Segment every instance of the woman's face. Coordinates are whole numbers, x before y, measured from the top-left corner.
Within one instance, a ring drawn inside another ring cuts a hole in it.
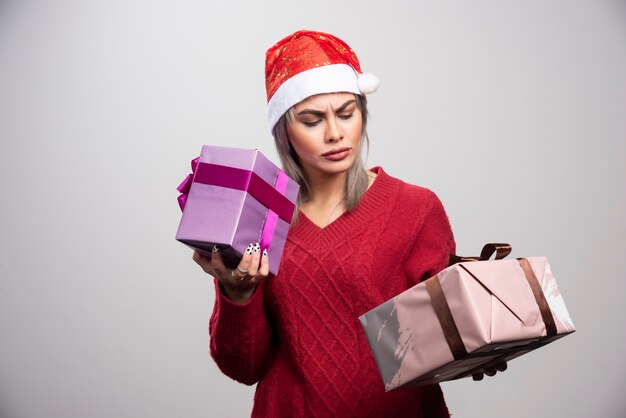
[[[292,117],[287,124],[287,131],[291,144],[298,156],[301,165],[308,178],[338,174],[345,172],[350,168],[360,152],[360,146],[362,130],[362,118],[353,93],[330,93],[311,96],[294,106],[292,110]]]

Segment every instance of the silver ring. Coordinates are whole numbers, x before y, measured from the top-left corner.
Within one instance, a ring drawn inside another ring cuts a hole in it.
[[[238,265],[236,268],[237,270],[245,275],[246,274],[249,272],[250,268],[246,269],[248,270],[242,270]]]

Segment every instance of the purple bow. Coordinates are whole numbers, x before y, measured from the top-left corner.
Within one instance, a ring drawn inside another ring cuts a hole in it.
[[[182,212],[184,209],[195,173],[197,169],[199,162],[199,156],[191,161],[191,165],[192,171],[176,189],[181,193],[178,197],[178,202]]]

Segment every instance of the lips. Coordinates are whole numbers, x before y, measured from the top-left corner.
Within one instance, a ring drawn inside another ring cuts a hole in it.
[[[321,155],[324,157],[326,157],[335,155],[343,153],[348,151],[351,149],[348,147],[344,147],[340,148],[337,148],[329,151]]]

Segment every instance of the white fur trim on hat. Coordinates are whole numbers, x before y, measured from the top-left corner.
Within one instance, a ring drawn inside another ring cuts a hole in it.
[[[270,131],[271,132],[277,122],[283,114],[293,106],[305,99],[316,94],[340,92],[349,92],[357,94],[364,93],[359,89],[358,80],[358,76],[356,72],[351,66],[344,64],[331,64],[310,69],[300,73],[284,81],[271,98],[268,103],[267,115]]]

